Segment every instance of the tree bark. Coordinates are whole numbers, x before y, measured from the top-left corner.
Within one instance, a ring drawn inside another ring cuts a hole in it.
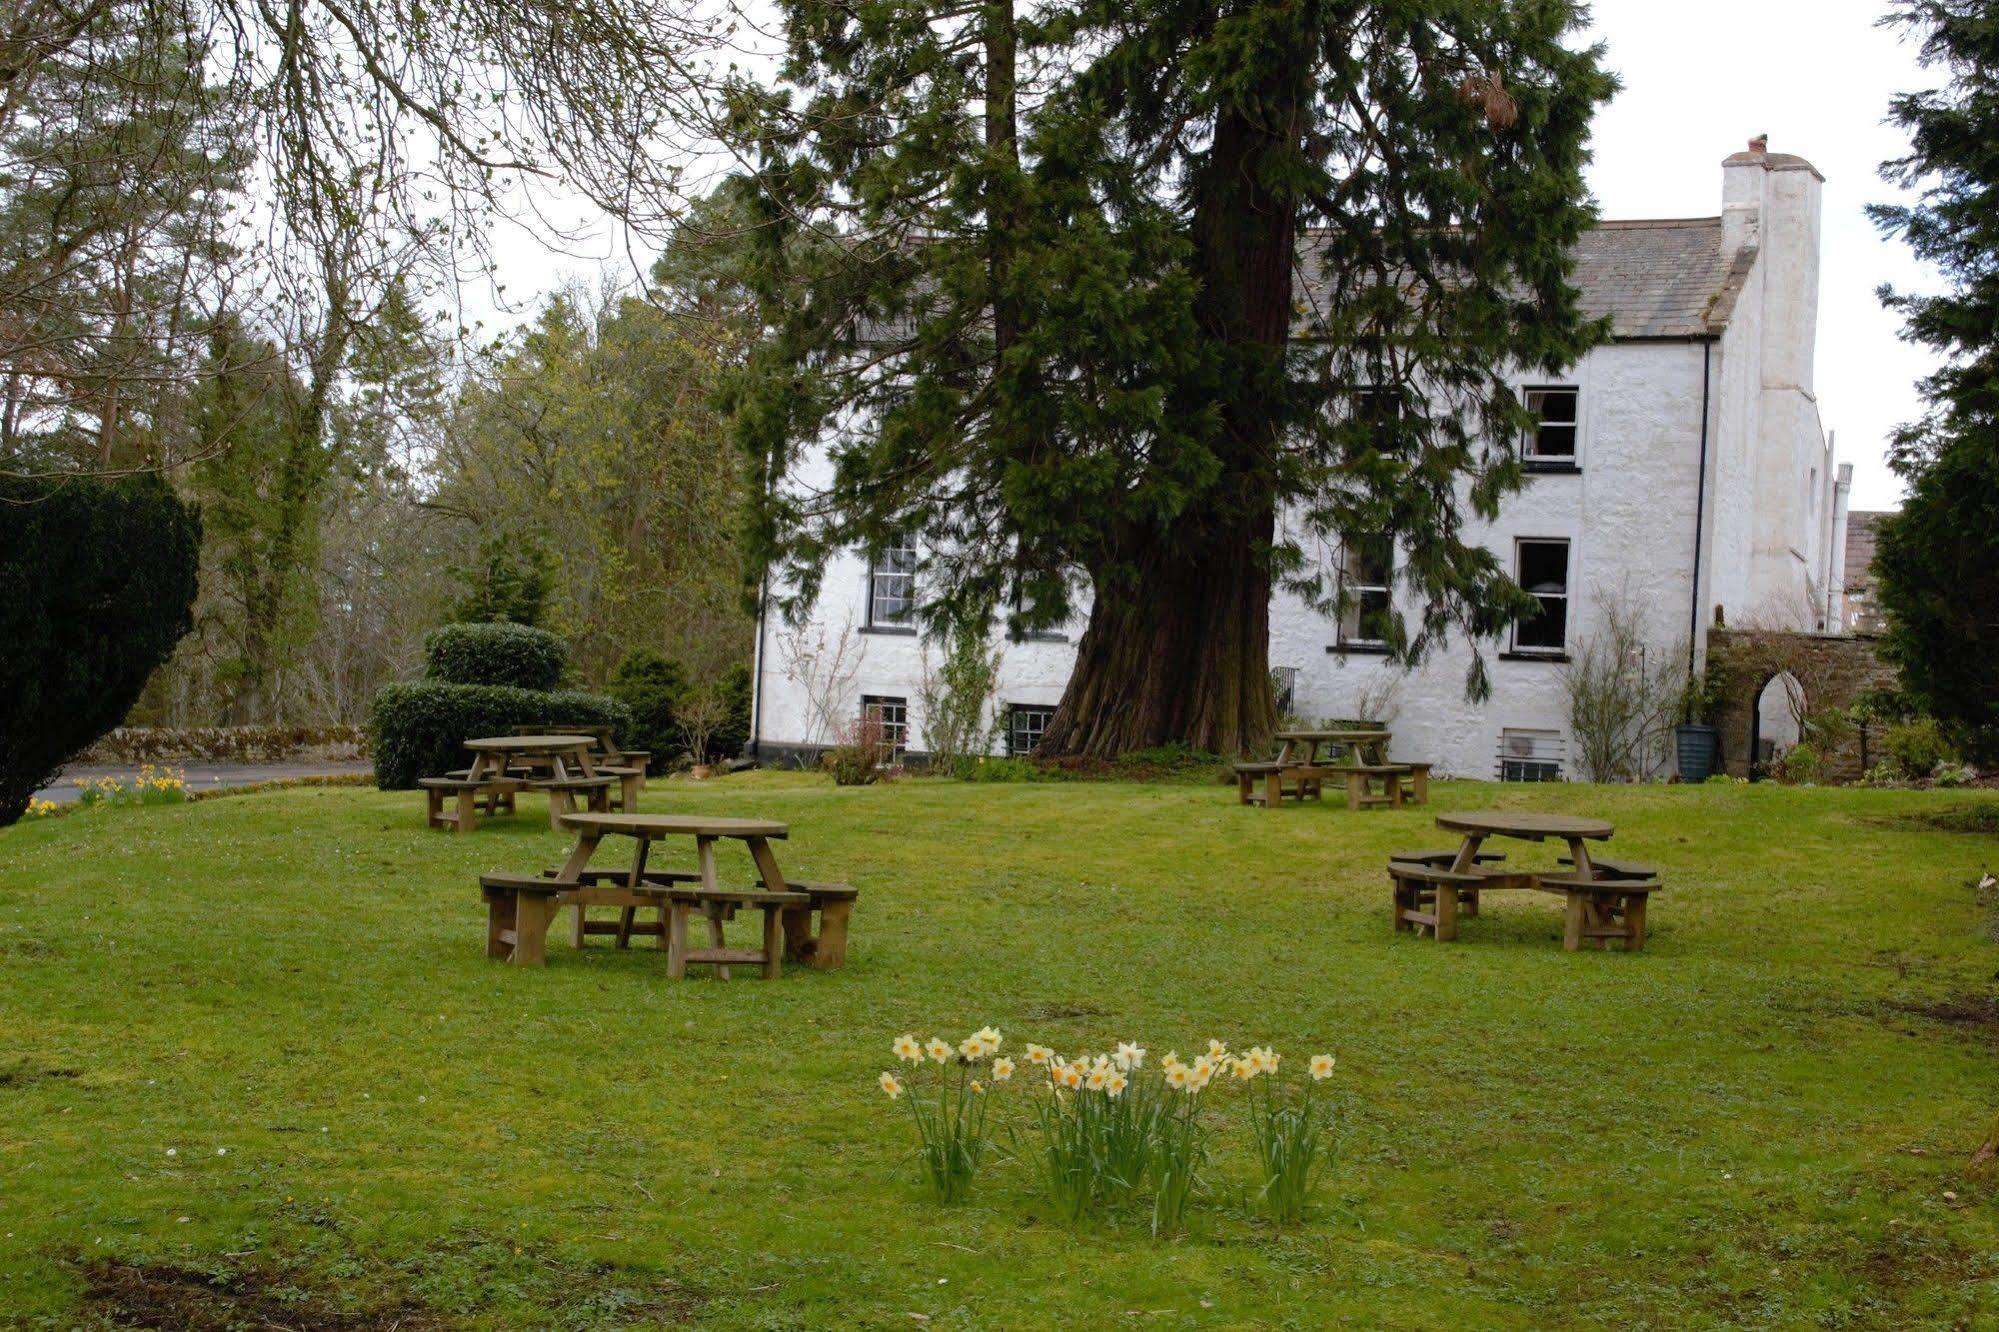
[[[1149,542],[1135,555],[1136,573],[1100,584],[1069,684],[1042,741],[1042,754],[1111,757],[1126,751],[1175,742],[1231,756],[1263,745],[1278,721],[1267,666],[1270,583],[1266,554],[1274,525],[1274,509],[1266,508],[1261,516],[1237,523],[1230,532],[1176,533],[1173,539]]]
[[[1273,62],[1256,74],[1256,93],[1218,114],[1212,150],[1192,181],[1195,200],[1191,231],[1201,286],[1197,312],[1204,334],[1219,352],[1221,429],[1213,444],[1223,459],[1223,475],[1164,531],[1133,534],[1107,560],[1068,687],[1040,747],[1041,754],[1112,757],[1121,752],[1175,741],[1230,756],[1264,747],[1278,722],[1268,663],[1268,621],[1277,493],[1273,465],[1285,426],[1286,349],[1292,315],[1291,279],[1297,235],[1297,199],[1272,186],[1280,158],[1296,151],[1304,115],[1296,71],[1311,67],[1303,53],[1296,62]],[[1180,406],[1189,415],[1216,404],[1191,399]]]

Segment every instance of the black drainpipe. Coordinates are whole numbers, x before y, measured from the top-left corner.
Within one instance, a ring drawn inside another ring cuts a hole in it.
[[[1691,601],[1688,669],[1690,674],[1696,669],[1696,655],[1701,615],[1700,584],[1704,527],[1704,504],[1709,436],[1711,354],[1715,340],[1711,337],[1703,340],[1703,382],[1701,402],[1699,460]]]

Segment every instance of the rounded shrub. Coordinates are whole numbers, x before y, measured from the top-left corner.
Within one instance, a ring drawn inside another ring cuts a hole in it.
[[[531,626],[502,622],[448,624],[430,632],[424,640],[425,678],[435,682],[460,685],[500,685],[532,690],[555,690],[561,686],[569,664],[567,643],[557,634]]]
[[[615,741],[627,744],[632,724],[631,712],[621,701],[578,691],[539,691],[504,685],[468,685],[428,680],[384,686],[375,696],[372,723],[376,781],[382,790],[414,787],[419,778],[467,766],[470,758],[463,744],[469,738],[511,734],[517,727],[574,724],[611,724]]]
[[[199,514],[156,475],[110,482],[72,476],[55,483],[0,477],[0,643],[0,826],[20,818],[35,791],[75,754],[120,723],[153,672],[192,626],[201,530]]]

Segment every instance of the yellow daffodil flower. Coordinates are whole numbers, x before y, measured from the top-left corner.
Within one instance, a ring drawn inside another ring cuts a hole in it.
[[[1003,1057],[994,1060],[991,1071],[994,1082],[1003,1082],[1010,1079],[1014,1070],[1014,1065],[1011,1059]]]
[[[888,1095],[891,1100],[898,1098],[903,1092],[903,1086],[893,1073],[889,1071],[883,1071],[880,1076],[879,1083],[884,1093]]]
[[[921,1043],[911,1034],[906,1034],[893,1041],[892,1050],[897,1058],[912,1064],[920,1063],[923,1056]]]
[[[1323,1053],[1312,1056],[1309,1065],[1310,1076],[1316,1081],[1322,1081],[1331,1076],[1334,1070],[1336,1060],[1332,1055]]]

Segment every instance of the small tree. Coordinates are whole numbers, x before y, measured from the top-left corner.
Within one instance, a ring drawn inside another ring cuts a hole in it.
[[[1681,646],[1654,652],[1644,638],[1638,610],[1627,592],[1597,598],[1597,627],[1579,646],[1563,670],[1563,682],[1575,761],[1585,779],[1599,783],[1648,780],[1664,767],[1669,736],[1686,694],[1685,647]]]
[[[19,819],[34,791],[58,772],[65,760],[119,724],[153,672],[192,626],[190,608],[196,594],[200,516],[154,475],[113,483],[75,479],[59,485],[0,479],[0,637],[0,827]]]
[[[680,697],[676,718],[694,765],[706,765],[710,760],[710,744],[715,732],[727,722],[731,708],[725,681],[710,678],[687,688]]]
[[[776,647],[781,674],[802,692],[806,713],[803,740],[808,744],[821,744],[838,729],[847,710],[847,699],[857,677],[864,649],[849,617],[835,633],[820,625],[806,624],[790,627],[778,636]]]
[[[921,649],[921,675],[917,688],[926,745],[934,768],[945,773],[954,769],[961,758],[988,751],[996,727],[991,707],[1003,652],[982,633],[952,625],[941,636],[941,664],[934,667],[927,641]]]

